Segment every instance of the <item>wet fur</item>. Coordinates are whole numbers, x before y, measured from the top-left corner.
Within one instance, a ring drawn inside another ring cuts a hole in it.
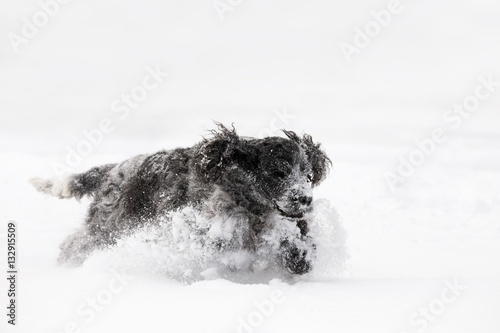
[[[93,200],[89,209],[84,228],[67,238],[62,245],[58,263],[81,264],[95,250],[115,244],[116,240],[146,224],[155,223],[155,218],[190,205],[207,217],[222,216],[234,217],[242,221],[237,240],[230,244],[226,244],[226,248],[241,247],[253,251],[262,243],[260,236],[265,228],[272,228],[272,216],[277,214],[285,217],[300,230],[300,240],[308,244],[308,250],[300,249],[290,239],[282,238],[275,259],[292,274],[304,274],[312,268],[312,253],[316,247],[309,236],[306,215],[311,212],[312,188],[324,180],[328,171],[330,161],[319,145],[314,143],[309,135],[300,136],[290,131],[284,131],[286,138],[272,137],[261,139],[241,137],[233,130],[218,124],[218,130],[211,133],[210,137],[192,147],[158,152],[150,155],[140,155],[118,164],[109,164],[93,168],[84,173],[72,175],[62,180],[32,179],[32,183],[39,191],[63,198],[91,196]]]

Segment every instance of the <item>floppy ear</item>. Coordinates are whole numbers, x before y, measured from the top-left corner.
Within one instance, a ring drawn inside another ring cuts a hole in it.
[[[304,149],[307,156],[312,166],[312,173],[313,173],[311,181],[313,186],[320,184],[326,177],[328,173],[329,169],[331,165],[331,160],[327,157],[326,153],[322,150],[319,143],[317,144],[314,143],[311,136],[305,133],[301,139],[295,132],[291,131],[283,130],[284,134],[291,140],[297,143]]]
[[[238,142],[239,138],[235,131],[234,126],[231,130],[219,123],[216,123],[218,127],[218,131],[215,130],[211,131],[212,138],[203,140],[197,149],[194,156],[194,165],[196,173],[199,177],[207,182],[213,182],[220,178],[223,172],[229,164],[231,155],[234,148]]]
[[[326,153],[322,150],[320,143],[316,144],[312,141],[312,137],[308,134],[304,134],[302,140],[302,145],[306,150],[306,154],[312,166],[313,177],[311,181],[313,186],[320,184],[326,177],[332,164],[331,160],[327,157]]]

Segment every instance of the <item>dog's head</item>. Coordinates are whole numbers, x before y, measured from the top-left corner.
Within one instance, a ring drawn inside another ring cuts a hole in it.
[[[311,136],[307,135],[300,137],[295,133],[290,131],[283,131],[288,138],[274,137],[268,137],[260,141],[260,154],[259,158],[261,183],[266,192],[271,193],[277,210],[284,216],[301,218],[304,213],[310,210],[310,206],[312,202],[312,188],[321,183],[326,177],[331,162],[319,145],[313,142]]]
[[[305,134],[301,137],[290,131],[283,131],[287,138],[269,137],[262,139],[239,137],[234,129],[230,130],[219,124],[219,131],[213,133],[213,138],[204,141],[198,150],[195,164],[197,173],[207,182],[218,184],[230,182],[229,187],[244,187],[240,190],[259,191],[259,197],[265,198],[282,215],[293,218],[299,218],[310,210],[312,199],[312,188],[318,185],[326,178],[331,162],[319,145],[314,143],[310,135]],[[231,177],[224,177],[228,174],[234,175]],[[234,177],[235,173],[242,177]]]

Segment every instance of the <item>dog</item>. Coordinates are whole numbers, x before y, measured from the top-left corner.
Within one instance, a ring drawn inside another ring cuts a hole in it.
[[[305,134],[301,137],[292,131],[282,130],[286,137],[267,137],[262,139],[239,136],[234,129],[217,123],[217,128],[199,143],[191,147],[160,151],[154,154],[137,156],[120,163],[102,165],[79,174],[73,174],[58,180],[32,179],[31,184],[39,191],[61,198],[80,198],[87,196],[93,199],[89,208],[84,227],[66,239],[60,246],[59,264],[81,265],[93,251],[115,245],[117,240],[137,229],[155,223],[160,216],[189,207],[209,218],[220,216],[237,218],[240,222],[232,240],[223,239],[218,246],[222,249],[234,249],[239,247],[253,252],[266,241],[263,236],[265,230],[272,228],[272,216],[278,215],[297,230],[297,236],[279,239],[275,257],[276,262],[292,274],[305,274],[311,270],[316,246],[309,235],[307,216],[312,210],[312,190],[326,178],[331,162],[318,143],[314,143],[310,135]]]

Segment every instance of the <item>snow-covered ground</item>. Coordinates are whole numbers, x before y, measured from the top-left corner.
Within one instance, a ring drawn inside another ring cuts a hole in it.
[[[254,1],[73,1],[55,7],[54,1],[0,2],[0,207],[1,235],[0,266],[6,275],[6,223],[12,219],[18,226],[18,315],[15,327],[7,324],[7,280],[0,279],[1,332],[291,332],[500,332],[500,85],[500,5],[494,0],[401,1],[395,8],[389,1],[300,1],[296,0]],[[164,252],[132,238],[114,250],[96,254],[81,268],[57,268],[58,245],[82,223],[88,204],[42,196],[26,182],[33,176],[52,177],[62,165],[76,172],[141,153],[194,144],[213,127],[213,120],[234,125],[242,136],[279,135],[279,127],[308,133],[321,143],[334,163],[332,173],[314,194],[322,214],[315,231],[322,242],[329,239],[312,274],[290,280],[281,275],[258,276],[247,274],[221,278],[214,270],[205,271],[204,280],[182,282],[165,274]],[[45,27],[30,29],[25,21],[42,20],[41,4],[51,3],[52,14]],[[377,28],[376,15],[386,25],[364,45],[357,29]],[[347,60],[340,46],[348,44],[358,49]],[[15,52],[12,32],[22,39]]]

